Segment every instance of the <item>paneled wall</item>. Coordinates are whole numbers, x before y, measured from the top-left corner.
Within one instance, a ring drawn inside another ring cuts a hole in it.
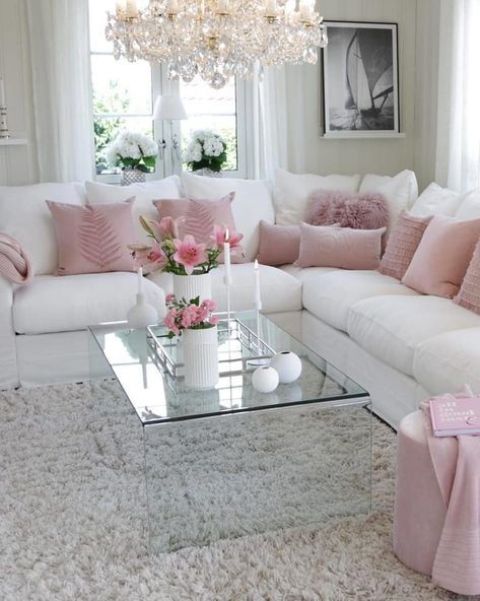
[[[435,76],[438,29],[436,0],[319,0],[319,9],[326,19],[397,22],[399,26],[400,87],[401,97],[401,128],[406,138],[395,139],[329,140],[322,138],[321,72],[320,65],[290,68],[288,72],[288,87],[290,168],[295,171],[303,170],[320,173],[364,173],[371,172],[392,174],[406,168],[415,169],[422,187],[433,179],[436,118],[435,109],[436,85]],[[29,146],[0,148],[0,184],[14,185],[34,182],[37,178],[33,108],[31,98],[31,77],[24,0],[0,0],[0,70],[6,81],[10,128],[15,135],[28,137]]]
[[[35,182],[37,178],[37,171],[35,155],[35,143],[33,109],[31,94],[31,78],[29,53],[24,0],[0,0],[0,74],[4,76],[6,87],[6,98],[8,113],[8,125],[13,137],[27,138],[28,142],[27,146],[0,146],[0,185],[15,185]]]

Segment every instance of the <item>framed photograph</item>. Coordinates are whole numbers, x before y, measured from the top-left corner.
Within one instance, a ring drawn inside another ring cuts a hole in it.
[[[394,23],[379,23],[326,21],[329,43],[323,51],[323,97],[325,137],[385,137],[398,135],[400,131],[398,66],[398,26]]]

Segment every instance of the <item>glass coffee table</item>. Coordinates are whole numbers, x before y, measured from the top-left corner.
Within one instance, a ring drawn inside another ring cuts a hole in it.
[[[315,524],[331,517],[368,511],[371,506],[371,460],[372,420],[368,393],[267,317],[250,312],[236,314],[235,328],[221,321],[219,328],[219,355],[220,379],[216,389],[205,391],[187,390],[181,382],[181,342],[168,340],[164,327],[152,328],[158,342],[153,341],[147,330],[129,330],[124,322],[90,327],[90,358],[92,375],[110,372],[118,381],[141,423],[143,431],[150,545],[154,552],[170,552],[184,547],[205,545],[217,540],[285,528]],[[265,361],[255,344],[240,338],[239,331],[255,339],[258,329],[262,343],[261,351],[293,351],[302,358],[303,370],[300,379],[269,394],[258,393],[252,387],[251,376],[255,367]],[[170,368],[159,358],[158,343],[166,350],[180,371],[172,376]]]

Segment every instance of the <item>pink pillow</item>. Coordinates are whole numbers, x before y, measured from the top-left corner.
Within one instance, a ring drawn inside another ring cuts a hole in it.
[[[377,269],[380,260],[382,245],[382,237],[387,228],[371,230],[359,230],[334,226],[314,226],[303,223],[300,226],[301,235],[299,257],[296,264],[301,267],[319,266],[358,270],[364,269],[369,270]]]
[[[135,243],[135,233],[132,215],[133,198],[121,203],[82,206],[46,201],[52,214],[58,247],[58,275],[72,275],[86,273],[98,273],[116,271],[134,271],[134,265],[132,257],[127,245]]]
[[[378,271],[383,274],[401,280],[405,274],[408,268],[426,229],[432,217],[417,217],[404,212],[399,218],[394,228],[389,237],[385,252],[380,264]]]
[[[356,229],[376,229],[389,226],[389,212],[386,199],[382,194],[372,192],[358,193],[336,190],[318,190],[311,195],[309,211],[307,222],[313,225],[330,225],[337,224],[341,226]]]
[[[480,243],[477,243],[473,256],[467,270],[459,292],[454,299],[455,303],[480,315]]]
[[[266,265],[277,266],[295,263],[299,255],[300,239],[300,227],[297,225],[273,225],[261,220],[260,225],[260,233],[259,250],[257,258],[260,263]]]
[[[158,211],[160,218],[170,216],[175,219],[184,216],[184,220],[180,227],[179,235],[182,239],[187,234],[194,236],[195,240],[200,243],[208,243],[212,235],[215,224],[221,225],[227,228],[231,231],[237,231],[231,207],[236,194],[233,192],[218,200],[190,199],[165,199],[153,201]],[[232,262],[242,262],[242,250],[240,247],[232,257]],[[219,262],[223,263],[223,257],[219,257]]]
[[[480,236],[480,219],[464,221],[456,221],[451,218],[438,215],[433,218],[426,229],[418,248],[404,277],[401,282],[421,293],[434,295],[452,299],[458,292]]]

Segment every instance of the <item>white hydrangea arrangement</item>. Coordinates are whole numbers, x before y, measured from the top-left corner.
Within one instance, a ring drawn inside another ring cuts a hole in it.
[[[111,165],[120,167],[123,169],[135,169],[147,173],[154,170],[158,153],[158,146],[152,138],[138,132],[125,131],[120,132],[107,149],[107,159]]]
[[[193,133],[191,141],[185,153],[184,159],[188,166],[193,171],[207,169],[216,172],[220,172],[227,159],[227,155],[226,150],[227,146],[226,142],[222,136],[210,130],[200,130]]]

